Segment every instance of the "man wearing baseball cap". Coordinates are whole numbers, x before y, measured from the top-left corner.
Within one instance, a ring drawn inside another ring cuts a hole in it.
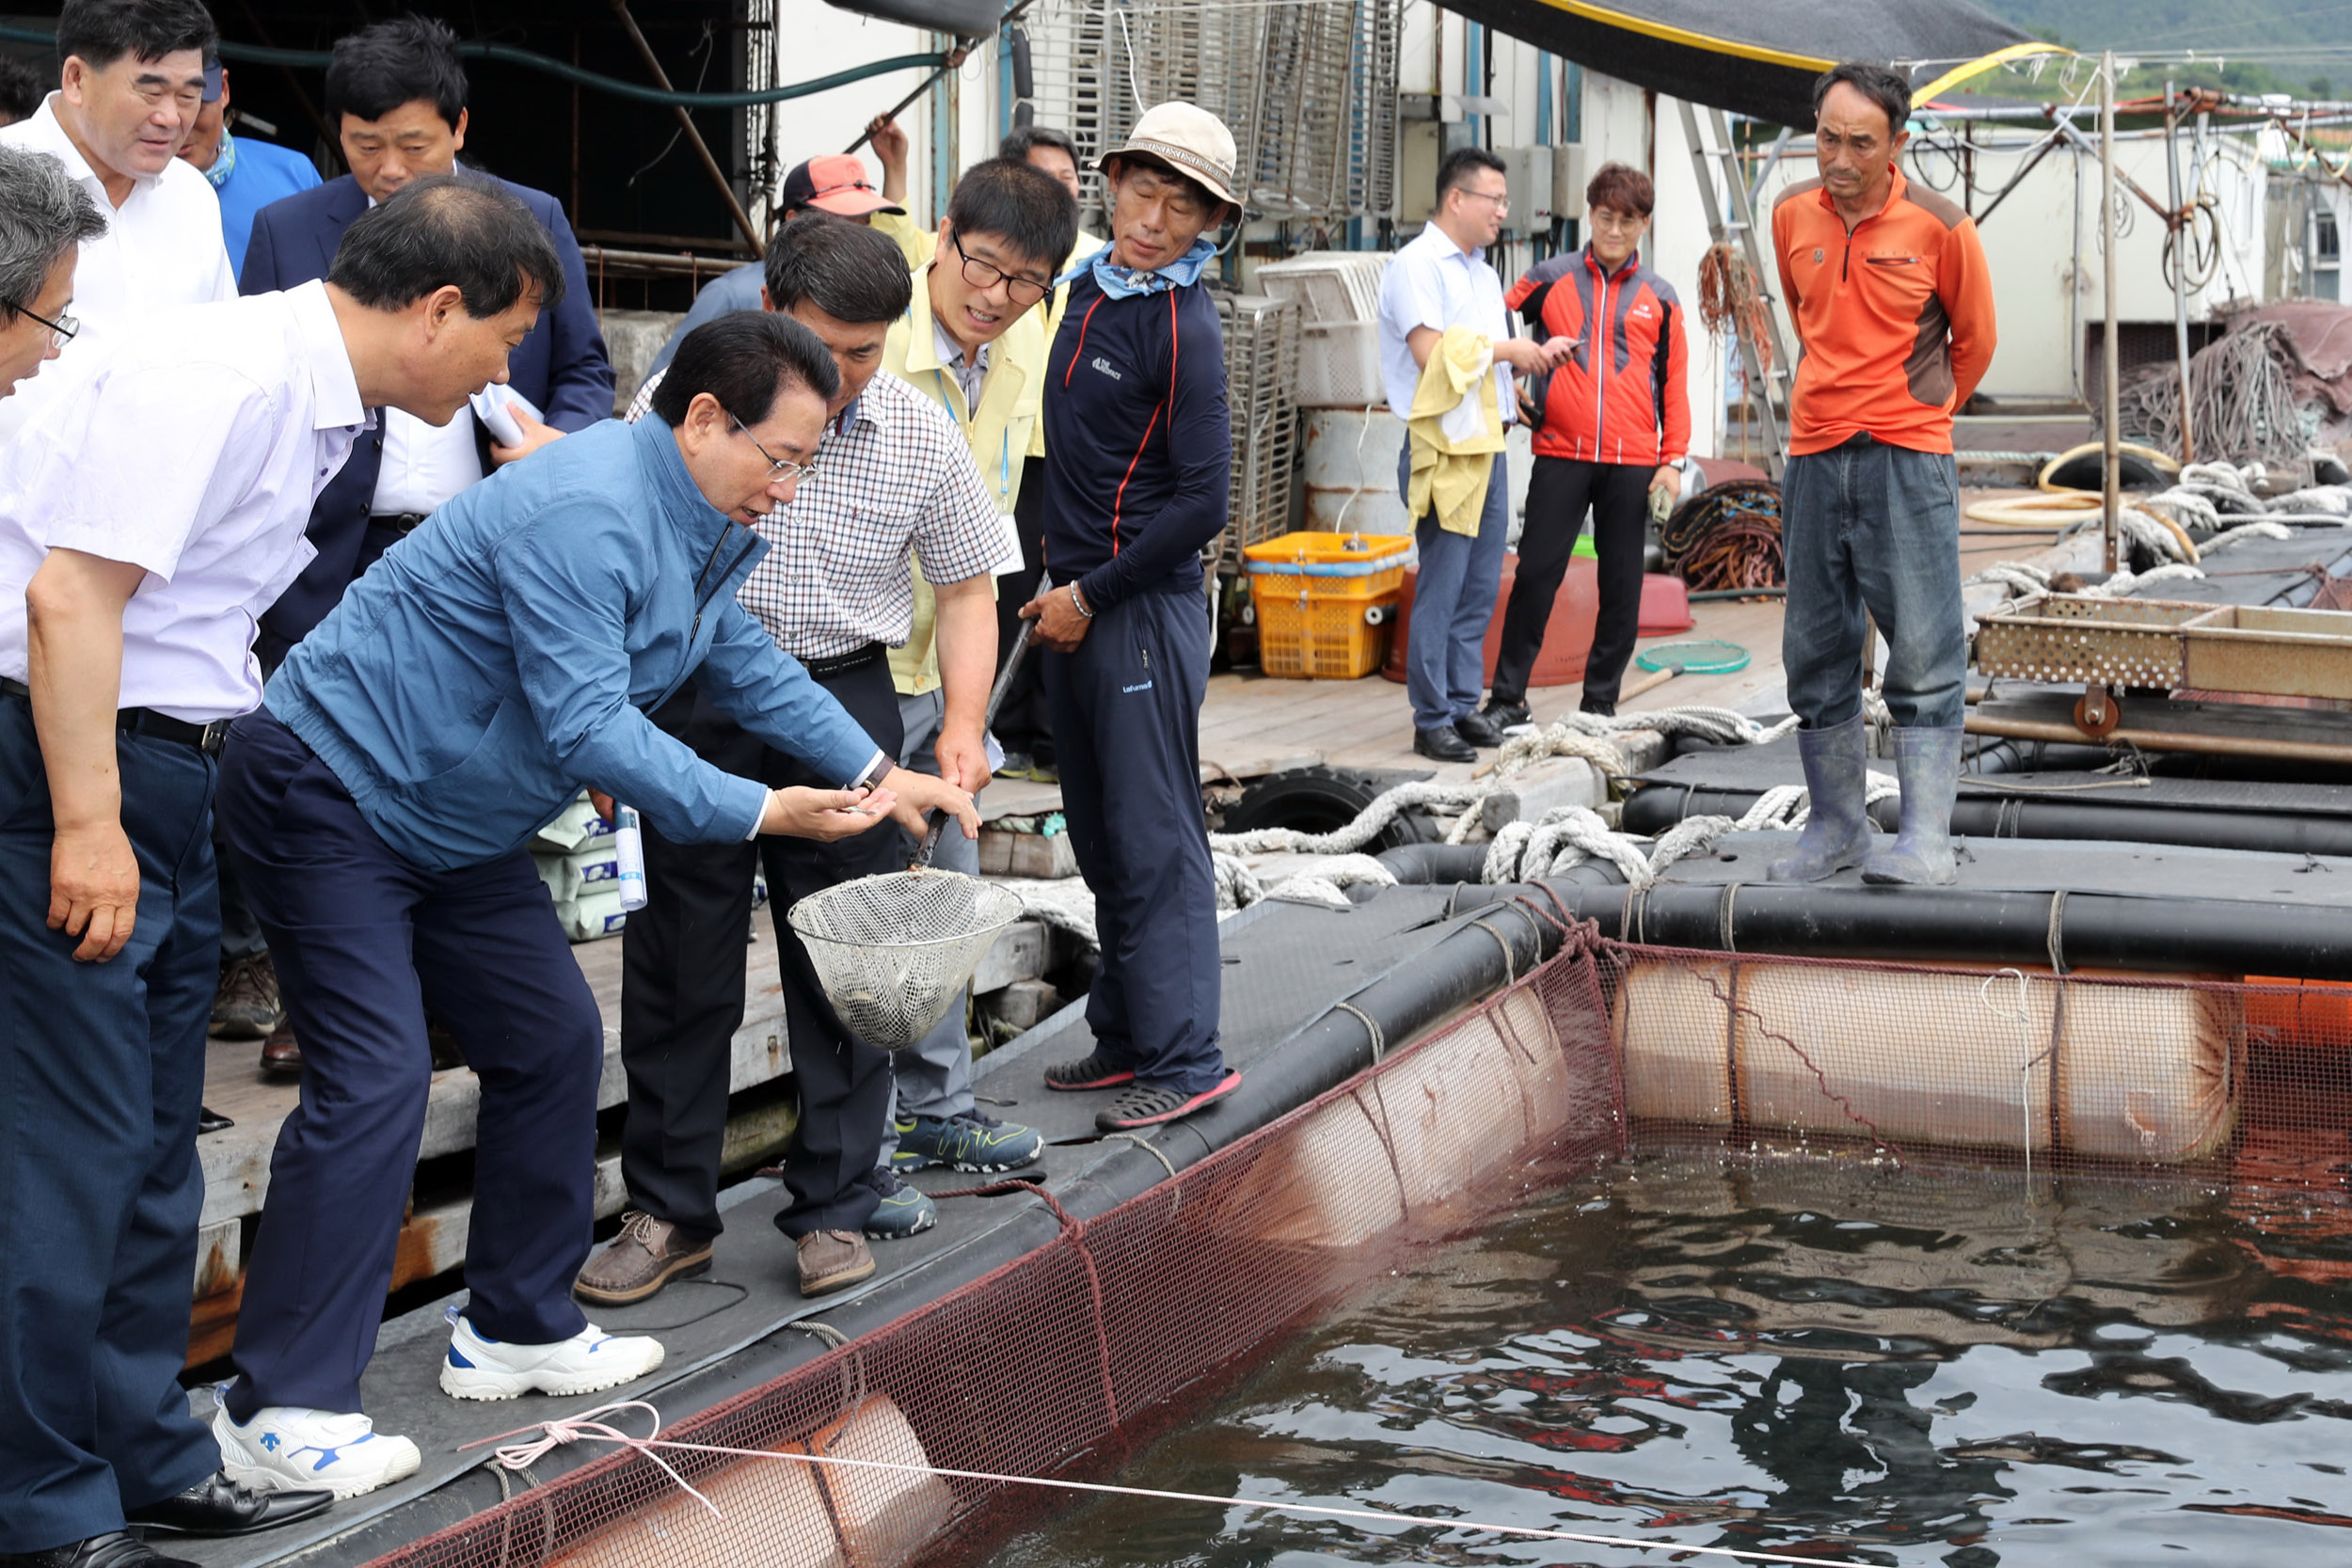
[[[781,222],[788,223],[799,213],[814,210],[866,224],[876,213],[903,217],[906,210],[874,186],[860,157],[833,153],[805,160],[789,170],[779,190],[777,207]],[[704,323],[736,311],[763,309],[764,265],[753,261],[724,273],[701,289],[690,309],[648,366],[647,378],[664,370],[686,335]]]
[[[1125,141],[1101,158],[1113,240],[1074,271],[1046,373],[1043,556],[1052,583],[1020,611],[1036,625],[1066,816],[1081,870],[1096,899],[1102,961],[1088,1002],[1090,1053],[1046,1069],[1051,1089],[1122,1091],[1095,1119],[1105,1132],[1142,1128],[1194,1114],[1239,1084],[1219,1052],[1220,974],[1213,877],[1199,793],[1199,724],[1212,642],[1200,550],[1226,526],[1231,444],[1221,337],[1216,307],[1199,282],[1217,252],[1209,235],[1236,212],[1234,140],[1221,121],[1195,105],[1176,101],[1151,108]]]

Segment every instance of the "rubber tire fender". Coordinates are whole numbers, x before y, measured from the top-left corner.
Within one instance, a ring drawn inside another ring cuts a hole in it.
[[[1387,787],[1380,782],[1358,771],[1319,766],[1287,770],[1254,779],[1225,815],[1221,831],[1232,834],[1279,826],[1314,833],[1329,832],[1353,821]],[[1425,812],[1417,808],[1405,811],[1359,851],[1370,854],[1408,844],[1436,842],[1439,836],[1436,824]]]

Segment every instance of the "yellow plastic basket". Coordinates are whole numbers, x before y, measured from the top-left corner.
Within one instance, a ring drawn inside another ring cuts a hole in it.
[[[1351,680],[1376,671],[1385,657],[1393,602],[1400,588],[1412,543],[1409,537],[1303,531],[1291,533],[1244,549],[1258,626],[1261,668],[1270,676]]]

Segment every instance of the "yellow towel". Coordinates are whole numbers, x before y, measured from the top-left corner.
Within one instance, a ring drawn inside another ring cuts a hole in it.
[[[1492,455],[1504,450],[1503,428],[1497,402],[1491,340],[1462,326],[1448,327],[1419,377],[1408,424],[1411,457],[1407,502],[1409,514],[1417,520],[1435,508],[1439,527],[1458,534],[1477,534],[1493,468]],[[1474,394],[1482,418],[1480,433],[1458,438],[1448,434],[1447,425],[1459,429],[1463,420],[1450,418]]]

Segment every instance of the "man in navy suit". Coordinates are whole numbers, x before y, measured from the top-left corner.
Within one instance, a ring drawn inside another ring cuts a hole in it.
[[[452,474],[471,480],[561,436],[613,415],[613,377],[578,245],[557,199],[544,193],[478,174],[501,185],[525,202],[554,237],[568,288],[510,357],[510,387],[541,411],[541,420],[516,411],[526,437],[516,448],[495,445],[478,420],[462,414],[444,445],[407,454],[417,483],[384,488],[387,448],[430,442],[389,419],[355,450],[344,470],[318,499],[308,536],[319,555],[263,619],[261,647],[272,664],[336,606],[347,586],[417,519],[464,488]],[[266,207],[257,215],[239,287],[248,294],[284,289],[326,275],[344,231],[361,214],[415,178],[453,172],[466,135],[468,83],[449,26],[412,16],[369,27],[337,41],[326,83],[326,113],[353,172]],[[394,500],[421,503],[390,509],[375,504],[379,487]],[[467,474],[464,448],[473,449],[475,467]]]
[[[307,534],[317,555],[262,619],[256,650],[269,671],[327,614],[364,571],[426,515],[497,467],[613,414],[614,380],[579,246],[559,203],[549,195],[474,172],[520,198],[551,234],[567,286],[510,356],[508,387],[539,411],[513,410],[524,438],[515,446],[499,445],[472,414],[462,412],[443,429],[396,410],[385,410],[315,503]],[[285,289],[326,276],[345,231],[361,214],[414,179],[454,172],[468,124],[468,81],[448,25],[414,15],[373,25],[338,40],[325,78],[326,112],[352,173],[268,205],[256,215],[239,283],[246,295]],[[262,1046],[263,1070],[283,1073],[299,1070],[299,1050],[282,1020]],[[266,967],[256,927],[249,954],[233,951],[238,921],[224,909],[225,959]],[[274,974],[262,978],[274,1002]]]

